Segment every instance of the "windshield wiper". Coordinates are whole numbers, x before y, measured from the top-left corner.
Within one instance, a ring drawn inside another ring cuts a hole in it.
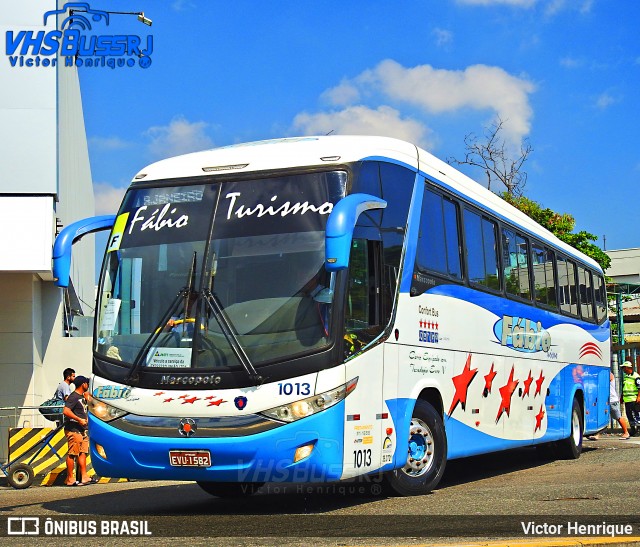
[[[191,291],[189,287],[186,286],[181,289],[173,300],[160,320],[153,328],[153,333],[144,343],[134,360],[131,370],[125,379],[125,383],[129,382],[132,378],[134,374],[141,365],[144,360],[149,349],[163,332],[166,325],[178,307],[182,299],[188,298]]]
[[[204,289],[203,294],[204,300],[212,312],[218,323],[233,352],[246,371],[254,385],[261,385],[264,381],[263,377],[257,372],[250,359],[244,350],[237,336],[237,332],[222,306],[216,294],[209,289]]]
[[[167,310],[158,323],[154,326],[153,333],[145,342],[134,360],[131,370],[125,379],[125,383],[130,381],[146,357],[149,350],[163,331],[169,320],[174,314],[181,300],[184,299],[185,305],[184,317],[187,318],[189,301],[194,291],[197,256],[197,252],[194,250],[192,261],[188,275],[188,284],[182,288],[180,290],[174,299],[170,304]]]

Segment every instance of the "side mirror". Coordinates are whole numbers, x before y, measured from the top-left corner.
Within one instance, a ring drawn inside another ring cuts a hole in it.
[[[377,197],[367,194],[358,194],[348,195],[339,201],[333,208],[327,221],[325,237],[325,269],[330,272],[335,272],[348,268],[351,243],[355,226],[361,213],[367,210],[386,208],[387,202]]]
[[[66,288],[69,284],[69,275],[71,262],[72,246],[75,242],[81,239],[84,235],[109,229],[114,225],[115,219],[115,215],[104,215],[83,219],[75,222],[64,228],[55,240],[53,251],[52,267],[55,286]]]

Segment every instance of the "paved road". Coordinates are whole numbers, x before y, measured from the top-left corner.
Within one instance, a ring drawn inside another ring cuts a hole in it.
[[[138,482],[93,485],[79,488],[35,487],[21,491],[0,487],[0,531],[7,534],[7,517],[38,516],[42,527],[49,517],[58,524],[71,521],[94,522],[99,536],[102,521],[144,521],[154,536],[174,536],[191,545],[212,543],[204,537],[217,537],[215,544],[308,545],[311,537],[323,538],[313,541],[318,545],[462,543],[485,538],[499,540],[508,537],[538,540],[555,538],[553,525],[564,525],[558,537],[566,537],[568,523],[610,526],[602,530],[620,531],[624,525],[632,525],[632,536],[640,537],[640,519],[638,512],[640,485],[640,438],[622,442],[613,436],[603,436],[600,441],[586,443],[582,457],[576,461],[540,461],[534,449],[525,449],[449,462],[445,477],[438,490],[427,496],[408,498],[389,498],[381,495],[378,483],[344,483],[325,485],[287,485],[267,484],[254,497],[230,500],[212,497],[201,490],[195,483],[161,482]],[[58,540],[66,545],[81,544],[82,540],[73,537]],[[525,534],[523,525],[537,531],[546,531],[547,535]],[[7,544],[23,545],[24,538],[7,538]],[[51,544],[51,538],[33,539],[33,543]],[[130,538],[131,545],[141,540]]]

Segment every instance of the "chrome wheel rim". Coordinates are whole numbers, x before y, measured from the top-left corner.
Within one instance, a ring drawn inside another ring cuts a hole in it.
[[[407,461],[402,470],[405,474],[411,477],[418,477],[423,475],[429,471],[433,464],[434,460],[434,441],[432,432],[425,422],[416,418],[412,418],[408,441],[408,454]]]

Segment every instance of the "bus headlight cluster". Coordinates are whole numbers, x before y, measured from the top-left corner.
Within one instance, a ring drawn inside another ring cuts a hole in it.
[[[123,416],[128,413],[94,397],[92,397],[88,403],[88,408],[91,414],[97,418],[105,422],[108,422]]]
[[[354,390],[357,384],[358,376],[347,383],[340,386],[329,391],[284,405],[272,408],[259,413],[269,418],[285,422],[292,422],[309,416],[330,408],[341,401]]]

